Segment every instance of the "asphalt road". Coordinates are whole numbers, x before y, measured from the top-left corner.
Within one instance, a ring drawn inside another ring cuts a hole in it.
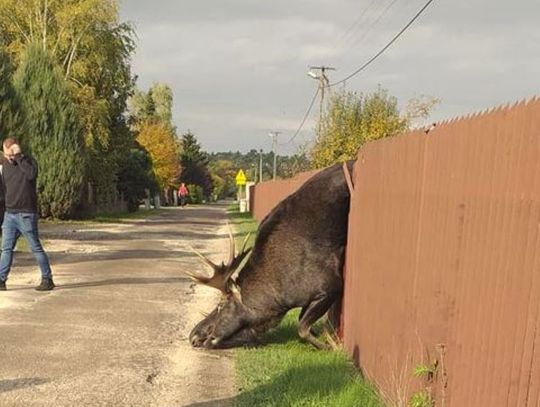
[[[228,352],[210,352],[191,349],[187,340],[189,330],[214,306],[217,296],[212,289],[196,286],[182,274],[182,270],[205,267],[189,250],[189,244],[219,260],[227,254],[227,239],[225,206],[171,208],[146,220],[135,220],[120,224],[75,224],[45,225],[42,229],[42,238],[51,259],[57,289],[48,293],[36,292],[33,288],[39,281],[39,273],[31,255],[17,252],[6,292],[0,292],[0,406],[160,406],[224,406],[235,393],[232,355]]]

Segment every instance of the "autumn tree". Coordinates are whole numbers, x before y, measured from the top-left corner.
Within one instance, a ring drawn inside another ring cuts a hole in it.
[[[136,89],[133,95],[128,99],[129,121],[131,129],[139,134],[138,141],[150,152],[153,170],[160,188],[164,195],[166,203],[171,196],[171,190],[176,190],[180,169],[180,156],[181,146],[176,136],[176,130],[172,121],[172,114],[173,94],[171,89],[167,84],[156,83],[146,92]],[[160,146],[153,146],[153,139]]]
[[[178,159],[178,145],[169,127],[159,123],[147,123],[142,125],[137,140],[148,152],[152,161],[152,165],[156,180],[161,190],[175,185],[180,171]]]

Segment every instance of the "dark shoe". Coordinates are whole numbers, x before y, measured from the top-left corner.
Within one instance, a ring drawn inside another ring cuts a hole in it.
[[[6,288],[6,283],[2,281],[0,281],[0,291],[4,291],[8,290]]]
[[[48,291],[53,290],[55,286],[53,280],[51,279],[42,279],[40,285],[36,287],[35,286],[35,290],[40,291]]]

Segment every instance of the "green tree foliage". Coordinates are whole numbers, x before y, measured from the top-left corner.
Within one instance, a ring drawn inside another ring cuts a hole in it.
[[[47,51],[39,44],[31,44],[23,55],[14,79],[16,89],[24,109],[26,126],[25,143],[38,163],[39,167],[38,187],[40,212],[42,216],[64,218],[72,214],[80,199],[84,173],[84,150],[83,131],[74,102],[60,71]]]
[[[379,88],[375,93],[364,95],[345,91],[334,93],[331,97],[322,120],[320,133],[317,137],[316,143],[310,151],[312,167],[321,168],[339,162],[355,158],[358,150],[365,142],[400,133],[407,128],[407,121],[401,118],[397,103],[397,99],[389,95],[387,91]]]
[[[183,135],[181,141],[182,151],[180,156],[182,171],[180,177],[180,182],[197,185],[201,187],[205,197],[210,197],[213,189],[212,178],[210,174],[208,166],[209,162],[208,154],[200,149],[201,147],[194,134],[189,131]]]
[[[155,83],[146,93],[137,89],[129,100],[128,104],[130,115],[130,123],[133,129],[138,130],[144,123],[160,123],[169,127],[175,131],[172,120],[173,91],[168,85],[161,83]]]
[[[156,114],[156,105],[153,96],[153,92],[151,88],[147,93],[144,99],[144,103],[142,113],[142,119],[141,117],[143,123],[155,123],[159,122],[158,118]],[[167,124],[169,123],[164,123]]]
[[[311,166],[315,168],[320,168],[355,158],[359,149],[364,143],[404,132],[413,126],[416,119],[426,119],[439,100],[423,96],[410,100],[404,112],[400,112],[396,98],[388,94],[386,90],[379,87],[375,92],[365,95],[354,92],[343,91],[332,94],[328,103],[320,125],[320,132],[315,143],[310,150]]]
[[[129,24],[118,22],[118,0],[0,0],[0,40],[5,45],[17,65],[21,60],[21,55],[28,44],[37,43],[47,50],[61,70],[61,76],[68,84],[77,105],[79,116],[85,131],[84,137],[88,157],[85,177],[87,181],[94,185],[98,201],[116,193],[117,175],[128,158],[134,142],[134,136],[128,129],[124,117],[127,97],[132,91],[134,80],[131,74],[130,57],[134,50],[133,31]]]
[[[212,179],[214,187],[213,193],[214,197],[218,199],[235,196],[236,187],[235,182],[235,177],[237,172],[240,167],[236,166],[232,160],[227,158],[221,158],[227,154],[225,153],[214,153],[209,155],[209,169]]]
[[[245,172],[248,181],[259,182],[259,169],[261,156],[259,151],[253,149],[245,153],[237,152],[218,152],[209,154],[209,167],[214,183],[214,194],[217,198],[234,197],[236,194],[236,187],[235,178],[239,168]],[[276,175],[278,179],[290,178],[299,173],[310,169],[310,163],[304,152],[290,156],[278,156]],[[263,181],[271,180],[273,176],[273,152],[262,153],[262,163]]]
[[[310,169],[310,162],[306,154],[307,153],[299,153],[291,156],[285,157],[279,157],[279,162],[277,174],[280,178],[291,178],[299,173],[307,171]]]
[[[130,154],[126,164],[119,175],[119,180],[118,187],[120,192],[127,198],[128,210],[131,212],[136,211],[139,205],[139,202],[147,196],[147,190],[151,195],[156,194],[159,188],[152,169],[152,161],[148,152],[141,146],[134,148],[130,151]]]
[[[202,204],[205,199],[205,195],[203,189],[200,185],[192,184],[186,186],[189,192],[188,198],[188,202],[192,204]]]
[[[16,93],[12,83],[13,67],[9,56],[4,50],[0,48],[0,139],[4,139],[8,137],[14,137],[19,139],[23,136],[22,125],[23,127],[22,116],[20,110],[20,104]]]
[[[167,123],[172,126],[172,117],[173,95],[172,89],[168,85],[161,83],[156,83],[152,88],[152,98],[154,103],[155,109],[155,115],[158,121],[162,123]]]

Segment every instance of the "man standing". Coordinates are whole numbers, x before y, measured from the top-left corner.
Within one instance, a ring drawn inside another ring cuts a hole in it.
[[[2,227],[2,242],[0,262],[0,290],[6,290],[6,283],[13,259],[13,250],[19,237],[24,235],[41,270],[41,284],[35,288],[39,291],[48,291],[54,288],[51,269],[48,258],[40,242],[38,234],[38,219],[36,183],[38,172],[37,163],[30,157],[23,155],[18,141],[13,138],[7,138],[3,143],[4,160],[2,168],[2,180],[4,185],[5,203],[6,210]]]

